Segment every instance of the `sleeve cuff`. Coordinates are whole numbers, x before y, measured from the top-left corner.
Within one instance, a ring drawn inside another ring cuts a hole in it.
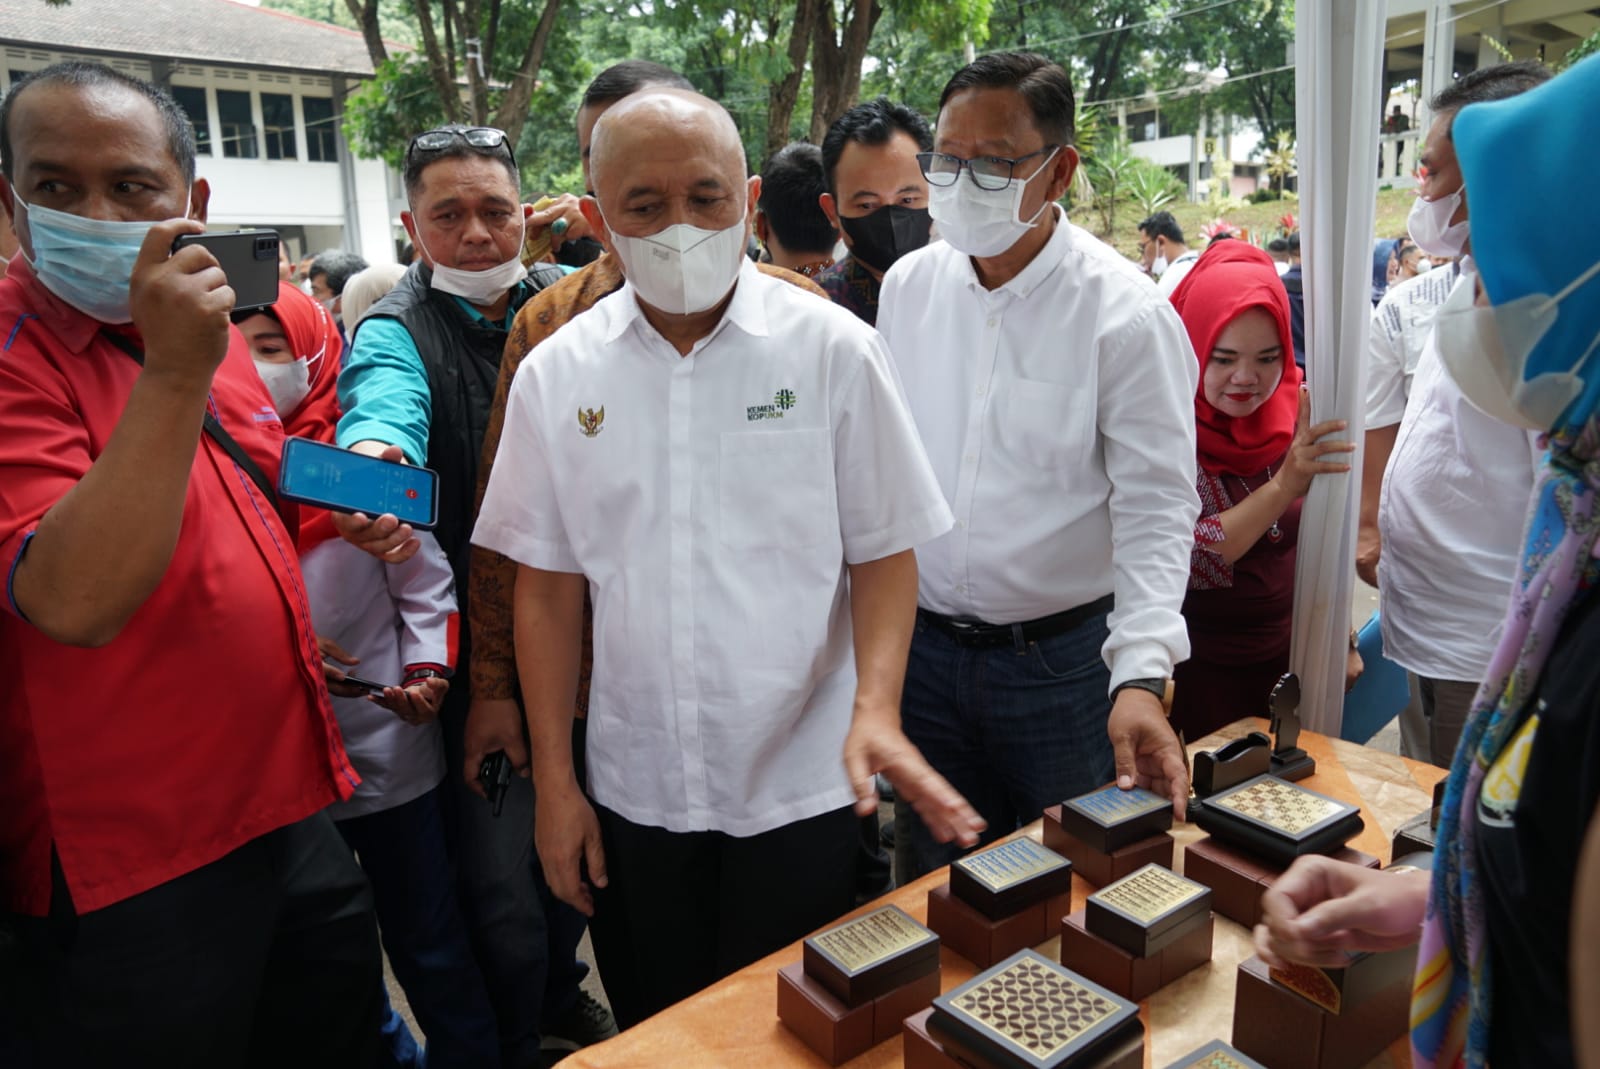
[[[1111,673],[1108,694],[1129,680],[1147,678],[1170,678],[1173,672],[1174,660],[1173,653],[1164,645],[1157,642],[1144,641],[1125,646],[1110,653],[1109,657]]]
[[[1197,548],[1208,549],[1226,540],[1226,534],[1221,523],[1214,515],[1199,520],[1195,527],[1195,540]]]
[[[375,420],[354,420],[347,423],[341,421],[337,433],[337,442],[341,448],[349,448],[359,442],[371,440],[400,446],[408,463],[414,466],[423,466],[426,460],[424,443],[418,443],[405,431],[390,424]]]
[[[844,553],[847,564],[854,565],[881,559],[927,543],[949,531],[953,527],[954,517],[947,504],[941,497],[935,505],[912,517],[875,532],[844,538]]]

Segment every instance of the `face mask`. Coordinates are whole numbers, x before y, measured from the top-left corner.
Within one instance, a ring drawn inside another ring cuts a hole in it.
[[[928,245],[932,222],[929,209],[915,209],[897,205],[885,205],[864,216],[853,218],[840,216],[841,227],[851,240],[850,254],[865,264],[879,271],[887,271],[902,255]]]
[[[508,260],[494,267],[473,271],[447,267],[435,261],[431,273],[431,288],[460,297],[475,305],[487,305],[495,302],[528,274],[519,259],[525,237],[526,221],[524,217],[521,235],[514,246],[519,251]],[[430,260],[434,259],[420,238],[420,230],[417,236],[417,246]]]
[[[984,257],[998,255],[1011,247],[1036,225],[1038,219],[1050,206],[1047,202],[1027,221],[1020,219],[1020,209],[1028,183],[1047,171],[1058,150],[1053,148],[1037,172],[1027,179],[1012,178],[1004,188],[993,191],[980,189],[967,174],[959,174],[954,185],[930,187],[930,214],[944,240],[958,251],[969,256]]]
[[[1461,256],[1470,233],[1469,219],[1452,225],[1449,221],[1461,204],[1464,196],[1464,187],[1451,194],[1429,201],[1419,196],[1414,201],[1408,219],[1408,232],[1415,243],[1424,253],[1447,258],[1457,258]]]
[[[612,244],[623,266],[625,276],[644,302],[668,314],[684,315],[701,312],[713,307],[726,296],[738,277],[745,248],[745,223],[744,219],[723,230],[710,230],[686,224],[675,224],[647,237],[630,237],[611,232]]]
[[[1286,261],[1274,261],[1274,268],[1278,276],[1281,277],[1287,273],[1291,265]]]
[[[1153,277],[1158,277],[1165,273],[1170,265],[1169,261],[1164,252],[1159,251],[1152,263],[1150,271]]]
[[[1424,273],[1430,270],[1433,266],[1430,260],[1426,258],[1420,258],[1413,264],[1413,270],[1418,274]]]
[[[255,366],[273,401],[274,407],[280,417],[287,418],[308,396],[310,389],[309,359],[302,357],[291,363],[273,363],[257,361]]]
[[[144,240],[154,222],[96,220],[25,203],[19,196],[14,199],[25,208],[34,257],[27,260],[42,284],[58,298],[101,323],[124,324],[132,321],[129,292],[133,268]]]
[[[1535,348],[1558,318],[1560,302],[1600,271],[1599,262],[1554,297],[1534,292],[1501,305],[1481,306],[1474,303],[1474,286],[1459,284],[1437,313],[1434,326],[1440,359],[1468,400],[1489,416],[1511,425],[1539,431],[1551,430],[1572,401],[1583,391],[1584,379],[1579,373],[1600,341],[1599,337],[1568,371],[1543,372],[1527,380],[1527,364]]]

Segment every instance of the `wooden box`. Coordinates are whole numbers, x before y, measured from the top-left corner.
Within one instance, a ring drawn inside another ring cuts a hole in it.
[[[1068,858],[1072,863],[1074,871],[1092,885],[1101,886],[1123,877],[1150,863],[1172,867],[1175,851],[1175,842],[1170,834],[1161,831],[1108,853],[1100,851],[1067,832],[1061,822],[1061,806],[1052,806],[1045,810],[1043,816],[1043,838],[1045,846]]]
[[[1184,935],[1197,919],[1210,913],[1212,892],[1207,886],[1179,875],[1160,865],[1148,865],[1088,896],[1085,905],[1085,925],[1088,931],[1137,957],[1149,957]]]
[[[895,906],[885,906],[817,933],[803,941],[803,970],[848,1007],[857,1007],[939,968],[939,937]]]
[[[1347,1004],[1336,1014],[1272,980],[1266,965],[1255,956],[1239,964],[1231,1043],[1241,1051],[1275,1069],[1356,1069],[1367,1064],[1409,1029],[1411,977],[1373,993],[1360,1004]]]
[[[1070,893],[1072,882],[1072,864],[1068,859],[1026,837],[1019,837],[963,856],[950,865],[949,889],[953,895],[990,919],[1003,920],[1047,899]]]
[[[1100,853],[1110,853],[1170,829],[1173,822],[1172,801],[1143,788],[1124,791],[1114,784],[1064,802],[1058,808],[1058,821],[1067,833]]]
[[[1063,916],[1070,910],[1070,891],[1041,901],[1000,920],[989,918],[955,895],[947,883],[928,892],[927,924],[939,937],[944,946],[984,969],[1024,948],[1037,946],[1048,939]]]
[[[1259,776],[1194,804],[1191,818],[1212,836],[1286,869],[1297,856],[1315,853],[1331,854],[1364,829],[1359,808],[1268,774]]]
[[[935,970],[856,1007],[848,1007],[814,979],[806,975],[802,963],[793,963],[780,969],[778,976],[778,1015],[785,1025],[829,1064],[836,1066],[897,1035],[906,1017],[927,1006],[940,992],[940,974]]]
[[[1211,961],[1215,926],[1214,915],[1208,911],[1201,917],[1195,918],[1177,934],[1178,938],[1151,956],[1139,957],[1089,931],[1085,926],[1084,911],[1080,910],[1063,919],[1060,930],[1060,951],[1062,963],[1070,969],[1126,998],[1140,1002],[1186,973]]]
[[[1251,930],[1261,919],[1260,897],[1282,873],[1287,866],[1279,866],[1252,856],[1207,836],[1189,844],[1184,854],[1184,874],[1190,879],[1210,887],[1214,893],[1212,909]],[[1377,857],[1344,846],[1331,855],[1332,859],[1356,863],[1368,868],[1380,868]]]
[[[938,1029],[930,1030],[929,1021],[933,1011],[929,1008],[913,1015],[904,1022],[904,1069],[1013,1069],[1010,1065],[989,1061]],[[1144,1069],[1144,1036],[1142,1030],[1131,1035],[1117,1048],[1108,1052],[1098,1060],[1082,1064],[1069,1063],[1071,1069]]]

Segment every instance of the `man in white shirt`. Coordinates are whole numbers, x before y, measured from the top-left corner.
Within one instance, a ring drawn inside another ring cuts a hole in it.
[[[913,748],[899,729],[899,696],[915,610],[915,547],[952,523],[877,334],[845,311],[761,274],[742,256],[758,194],[732,120],[719,105],[682,90],[645,90],[615,105],[596,125],[590,159],[596,193],[583,210],[624,269],[628,284],[538,346],[519,369],[510,393],[504,433],[474,539],[516,560],[516,636],[538,798],[535,841],[554,893],[591,915],[597,956],[618,1020],[626,1027],[852,907],[856,814],[875,807],[874,774],[882,771],[941,837],[974,843],[982,821]],[[574,778],[570,745],[585,576],[594,606],[594,668],[587,723],[589,799]]]
[[[1144,271],[1157,280],[1158,290],[1163,297],[1169,298],[1199,258],[1199,253],[1186,246],[1182,229],[1170,212],[1159,211],[1138,224],[1141,265]]]
[[[1409,672],[1412,700],[1401,716],[1401,751],[1406,757],[1449,766],[1484,670],[1496,646],[1521,548],[1526,504],[1542,454],[1535,435],[1485,415],[1466,399],[1439,359],[1430,313],[1402,337],[1404,346],[1422,338],[1407,397],[1402,362],[1384,351],[1390,331],[1375,322],[1371,359],[1382,374],[1369,392],[1369,428],[1365,440],[1363,518],[1357,565],[1362,578],[1377,585],[1385,656]],[[1412,237],[1427,255],[1462,259],[1449,288],[1475,285],[1464,184],[1449,133],[1456,113],[1467,104],[1516,96],[1550,77],[1540,65],[1530,61],[1485,68],[1457,80],[1430,104],[1434,118],[1421,159],[1424,177],[1409,223]],[[1392,297],[1409,301],[1437,294],[1438,268],[1397,288],[1378,306],[1379,317]],[[1376,507],[1376,533],[1370,526],[1370,479],[1383,471]]]
[[[1116,779],[1127,788],[1138,782],[1172,796],[1181,815],[1188,787],[1181,751],[1160,703],[1174,664],[1189,655],[1182,614],[1197,510],[1194,412],[1198,367],[1179,317],[1133,265],[1066,219],[1058,206],[1076,166],[1071,85],[1063,68],[1035,54],[1007,53],[983,57],[956,74],[943,91],[934,152],[922,155],[933,217],[944,241],[906,256],[886,276],[879,318],[939,482],[955,514],[955,530],[918,550],[919,609],[902,710],[907,735],[984,817],[993,838],[1039,816],[1044,807]],[[950,860],[956,851],[913,824],[914,869],[925,872]]]

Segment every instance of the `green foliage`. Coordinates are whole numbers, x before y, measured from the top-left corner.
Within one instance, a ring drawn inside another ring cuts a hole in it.
[[[1152,53],[1159,81],[1170,87],[1194,81],[1196,70],[1221,70],[1231,81],[1185,103],[1181,98],[1163,104],[1163,110],[1183,113],[1186,132],[1195,129],[1188,123],[1202,107],[1212,115],[1249,116],[1259,125],[1266,143],[1271,143],[1279,131],[1295,130],[1294,70],[1276,70],[1291,63],[1295,29],[1293,0],[1236,0],[1182,17],[1169,19],[1162,25],[1156,50]]]
[[[261,6],[294,14],[312,20],[328,23],[357,31],[360,27],[351,15],[346,0],[261,0]],[[379,24],[383,37],[388,41],[413,46],[418,42],[418,30],[414,12],[409,3],[391,2],[379,5]]]
[[[345,130],[356,155],[381,158],[396,170],[401,167],[405,148],[412,135],[449,121],[434,91],[426,62],[414,53],[401,53],[379,66],[375,79],[361,83],[345,100]]]
[[[1116,208],[1119,197],[1127,194],[1134,175],[1148,162],[1132,154],[1125,138],[1119,132],[1115,137],[1103,139],[1096,153],[1087,159],[1085,165],[1094,190],[1093,203],[1102,220],[1101,234],[1109,234],[1114,230]]]
[[[1128,176],[1126,186],[1142,214],[1141,218],[1147,218],[1177,201],[1185,190],[1171,171],[1147,160],[1140,160]]]
[[[1600,29],[1598,29],[1571,49],[1559,62],[1553,65],[1556,71],[1564,70],[1585,58],[1600,51]]]

